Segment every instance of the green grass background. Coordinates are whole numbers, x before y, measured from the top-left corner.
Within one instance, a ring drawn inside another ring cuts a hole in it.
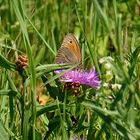
[[[83,138],[89,140],[140,140],[140,0],[80,0],[39,0],[0,0],[0,140],[59,140],[72,140],[75,136],[78,140]],[[60,68],[68,68],[68,66],[54,64],[54,60],[58,49],[61,45],[64,36],[69,32],[74,34],[79,41],[82,53],[82,62],[85,69],[89,69],[95,67],[99,75],[101,83],[99,89],[94,89],[85,86],[81,86],[81,91],[79,96],[74,96],[64,91],[63,86],[58,80],[60,75],[55,75],[53,71]],[[18,72],[15,65],[18,55],[26,55],[28,58],[28,67],[23,71]],[[45,102],[42,106],[37,99],[38,95]]]

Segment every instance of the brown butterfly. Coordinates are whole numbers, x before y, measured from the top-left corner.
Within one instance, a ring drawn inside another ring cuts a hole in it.
[[[59,63],[58,64],[62,63],[66,63],[71,65],[80,64],[81,64],[81,51],[80,46],[76,38],[73,34],[69,33],[70,34],[66,35],[59,50],[58,51],[55,61],[55,63]]]

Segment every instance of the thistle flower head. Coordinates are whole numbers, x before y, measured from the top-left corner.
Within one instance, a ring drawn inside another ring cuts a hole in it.
[[[83,70],[79,69],[74,69],[76,70],[72,70],[67,72],[62,75],[60,81],[64,83],[70,82],[74,83],[78,83],[83,85],[87,85],[93,88],[95,88],[99,87],[100,82],[98,76],[97,71],[96,73],[95,69],[92,69],[88,71]],[[61,70],[59,71],[55,72],[58,73],[62,72],[62,70]]]

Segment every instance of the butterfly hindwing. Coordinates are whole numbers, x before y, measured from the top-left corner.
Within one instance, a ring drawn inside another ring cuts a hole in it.
[[[72,65],[75,64],[81,63],[81,52],[79,44],[77,40],[74,35],[70,34],[66,35],[60,48],[58,51],[58,53],[55,60],[56,63],[67,63]]]

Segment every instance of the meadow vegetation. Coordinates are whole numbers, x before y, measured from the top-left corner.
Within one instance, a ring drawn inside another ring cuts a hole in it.
[[[140,139],[140,0],[61,0],[22,0],[1,0],[0,3],[0,140],[60,140],[77,140],[81,139],[94,140],[136,140]],[[84,69],[88,70],[95,67],[100,79],[100,87],[95,89],[84,85],[80,85],[80,93],[76,96],[64,90],[64,85],[59,80],[61,75],[53,72],[62,68],[68,70],[72,67],[64,64],[59,65],[54,63],[55,58],[57,51],[60,47],[64,37],[67,33],[73,33],[79,41],[82,54],[82,62]],[[24,59],[23,67],[19,67],[17,60],[21,56],[25,56],[20,60]]]

